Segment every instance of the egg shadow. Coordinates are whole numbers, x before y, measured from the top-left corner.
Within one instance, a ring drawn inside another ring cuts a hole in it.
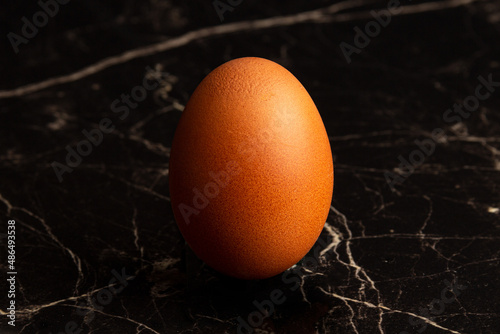
[[[199,321],[196,315],[208,315],[216,319],[233,322],[235,330],[242,321],[249,323],[249,317],[256,312],[263,314],[261,322],[256,315],[257,326],[252,325],[251,327],[278,333],[284,332],[289,333],[306,333],[313,329],[316,322],[327,313],[331,306],[331,300],[318,291],[317,287],[327,278],[321,274],[328,265],[328,261],[322,261],[314,267],[309,266],[306,259],[314,257],[323,244],[319,240],[307,255],[295,265],[284,272],[270,278],[255,280],[244,280],[231,277],[218,272],[207,265],[197,257],[186,243],[181,266],[185,271],[184,292],[186,296],[186,316],[197,322]],[[272,301],[273,291],[280,291],[280,304]],[[294,323],[300,323],[301,328],[294,328]],[[324,234],[319,238],[325,238]]]

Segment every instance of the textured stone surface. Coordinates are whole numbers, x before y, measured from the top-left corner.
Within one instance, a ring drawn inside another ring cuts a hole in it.
[[[387,2],[347,2],[333,7],[326,1],[289,1],[286,7],[275,1],[244,1],[220,20],[211,3],[154,1],[105,3],[90,1],[60,5],[59,12],[15,53],[7,38],[2,38],[0,96],[0,240],[2,244],[0,325],[3,333],[60,333],[73,326],[82,328],[81,333],[237,333],[240,319],[270,333],[498,333],[500,329],[500,185],[500,87],[495,87],[467,117],[447,110],[465,102],[473,104],[477,86],[484,80],[500,81],[500,7],[498,1],[466,1],[408,2],[368,44],[351,55],[349,64],[340,49],[342,41],[355,46],[355,26],[362,30],[373,19],[370,9],[387,9]],[[305,86],[318,107],[330,137],[335,165],[335,190],[330,214],[320,238],[306,259],[283,274],[266,280],[245,282],[224,277],[201,263],[186,247],[173,219],[168,190],[169,149],[179,116],[192,91],[208,72],[227,60],[244,56],[258,56],[274,60],[289,69]],[[7,325],[6,236],[8,219],[16,220],[16,328]],[[21,33],[24,15],[30,20],[40,5],[9,2],[1,12],[2,34]],[[84,130],[93,133],[98,146],[58,180],[52,162],[66,163],[67,146],[76,150],[85,137]],[[139,94],[145,78],[160,83],[141,101],[120,102],[122,94]],[[415,162],[412,174],[399,167],[402,159]],[[415,140],[423,141],[431,154],[421,153]],[[267,317],[257,315],[263,302],[270,311]],[[398,177],[392,189],[385,178]],[[445,136],[432,136],[441,128]]]

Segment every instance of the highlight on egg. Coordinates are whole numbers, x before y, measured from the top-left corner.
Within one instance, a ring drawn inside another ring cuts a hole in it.
[[[332,154],[328,137],[321,117],[311,97],[299,81],[286,69],[273,61],[254,57],[245,57],[226,62],[207,75],[198,86],[189,100],[178,124],[172,144],[169,171],[170,196],[175,220],[183,236],[196,255],[215,270],[230,276],[243,279],[263,279],[279,274],[301,260],[312,247],[321,233],[329,212],[334,182]]]

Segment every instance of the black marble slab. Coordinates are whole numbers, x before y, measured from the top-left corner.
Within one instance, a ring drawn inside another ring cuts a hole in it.
[[[211,1],[93,1],[43,0],[39,2],[3,2],[0,12],[1,49],[0,112],[0,292],[0,333],[354,333],[500,333],[500,1],[453,0],[430,2],[404,1],[307,1],[216,1],[226,11],[218,13]],[[280,63],[296,75],[316,102],[330,137],[335,166],[335,187],[331,210],[323,232],[307,257],[282,275],[260,281],[242,281],[225,277],[200,262],[185,244],[174,221],[169,200],[168,173],[170,147],[176,124],[191,93],[205,75],[223,62],[242,56],[264,57]],[[9,304],[15,300],[15,326],[9,325]],[[8,236],[15,234],[15,247],[8,248]],[[66,160],[69,150],[85,154]],[[145,91],[144,100],[126,99]],[[8,263],[8,251],[15,249],[15,260]],[[8,294],[12,283],[16,297]],[[146,82],[152,88],[140,90]],[[84,144],[91,137],[95,144]]]

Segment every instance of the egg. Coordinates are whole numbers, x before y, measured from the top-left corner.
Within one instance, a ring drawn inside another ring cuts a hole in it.
[[[228,61],[215,69],[205,77],[192,94],[178,123],[172,143],[169,170],[169,182],[171,202],[175,219],[181,233],[196,255],[214,269],[224,274],[241,279],[263,279],[279,274],[300,261],[313,246],[320,234],[329,213],[334,183],[333,164],[330,143],[321,117],[311,97],[302,85],[287,69],[270,60],[253,57],[246,57]]]

